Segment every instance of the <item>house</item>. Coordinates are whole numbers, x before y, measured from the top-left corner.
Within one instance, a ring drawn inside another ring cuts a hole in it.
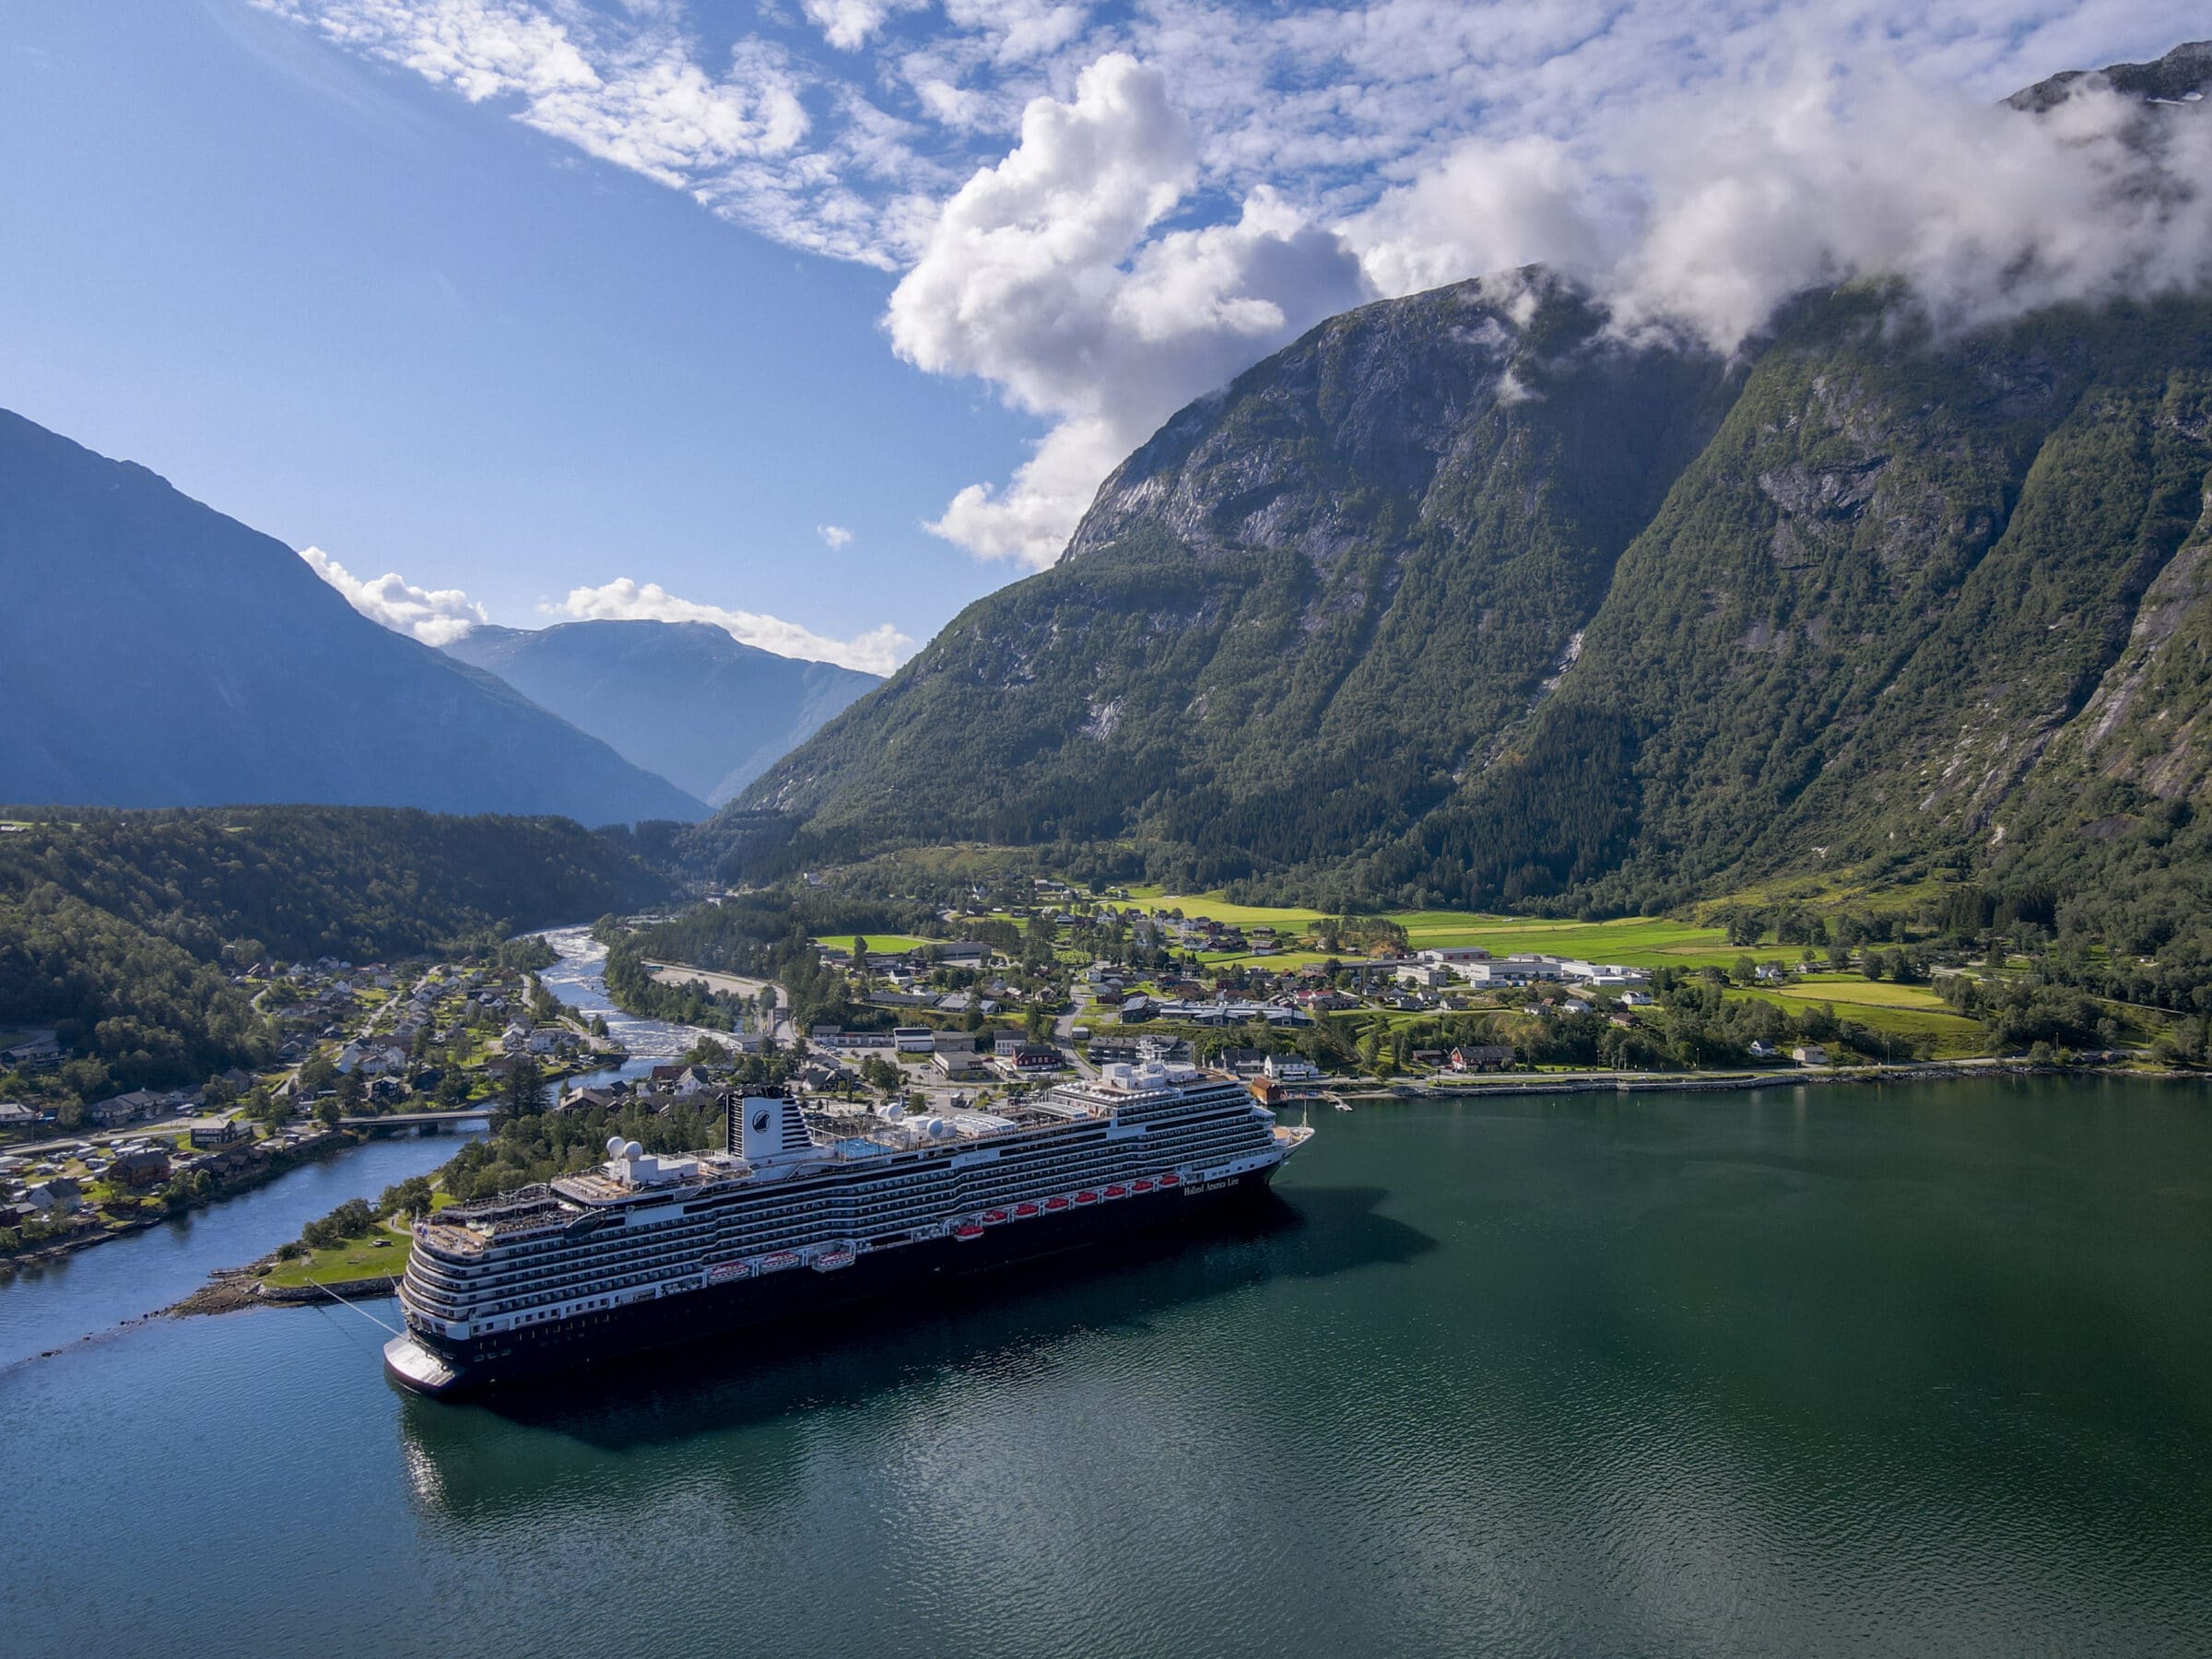
[[[167,1180],[171,1171],[171,1159],[166,1151],[158,1148],[147,1147],[120,1152],[113,1159],[107,1173],[111,1182],[131,1187],[149,1186]]]
[[[930,1027],[903,1026],[893,1029],[893,1048],[897,1053],[926,1054],[933,1053],[935,1033]]]
[[[802,1087],[811,1092],[824,1093],[848,1087],[858,1081],[855,1075],[842,1065],[820,1061],[811,1061],[802,1065],[796,1075]]]
[[[1026,1072],[1039,1072],[1059,1070],[1065,1066],[1065,1058],[1057,1047],[1047,1044],[1033,1044],[1026,1042],[1018,1047],[1010,1060],[1016,1069]]]
[[[1771,962],[1759,962],[1755,965],[1754,973],[1757,980],[1763,982],[1781,981],[1786,977],[1787,971],[1783,964]]]
[[[1654,999],[1649,993],[1634,990],[1625,990],[1619,994],[1618,1000],[1624,1006],[1638,1007],[1653,1006]]]
[[[216,1121],[194,1124],[189,1131],[189,1144],[195,1150],[206,1150],[228,1146],[244,1137],[248,1132],[244,1125],[229,1119],[220,1119]]]
[[[1577,997],[1570,997],[1562,1004],[1563,1011],[1570,1014],[1583,1014],[1591,1012],[1594,1006],[1584,999]]]
[[[18,1102],[0,1102],[0,1129],[27,1127],[35,1123],[37,1114],[29,1108]]]
[[[1776,1052],[1774,1046],[1763,1040],[1755,1039],[1750,1041],[1747,1051],[1751,1057],[1757,1059],[1765,1059],[1772,1057]]]
[[[1269,1057],[1265,1051],[1245,1047],[1224,1049],[1218,1057],[1218,1065],[1240,1077],[1251,1078],[1264,1074]]]
[[[1437,989],[1453,983],[1455,977],[1452,970],[1440,963],[1417,961],[1395,969],[1393,977],[1399,984],[1427,989]]]
[[[936,1050],[931,1054],[932,1065],[939,1075],[951,1081],[986,1076],[987,1070],[982,1059],[973,1049],[964,1050]]]
[[[1824,1066],[1830,1064],[1829,1053],[1824,1046],[1816,1044],[1805,1044],[1794,1047],[1792,1051],[1792,1056],[1799,1065],[1808,1066]]]
[[[932,1042],[933,1052],[938,1053],[975,1053],[978,1043],[977,1034],[969,1032],[939,1031],[933,1034]]]
[[[161,1098],[147,1090],[135,1090],[89,1105],[85,1110],[85,1121],[102,1127],[110,1127],[146,1120],[161,1114],[165,1104]]]
[[[526,1040],[528,1052],[535,1055],[547,1055],[555,1053],[561,1042],[563,1033],[552,1028],[542,1028],[530,1031]]]
[[[624,1102],[624,1094],[607,1087],[594,1087],[570,1091],[560,1099],[557,1110],[568,1112],[579,1112],[595,1110],[611,1112],[618,1109]]]
[[[1511,1044],[1464,1044],[1451,1050],[1449,1060],[1451,1069],[1460,1073],[1479,1072],[1503,1068],[1512,1065],[1514,1058],[1514,1051]]]
[[[1474,947],[1431,947],[1417,951],[1417,959],[1424,962],[1450,966],[1489,960],[1491,954],[1487,948]]]
[[[26,1203],[42,1217],[49,1218],[73,1213],[81,1203],[81,1190],[76,1182],[66,1178],[57,1177],[27,1188],[23,1195]]]
[[[529,1028],[518,1022],[508,1025],[501,1034],[500,1045],[504,1053],[512,1055],[524,1052],[528,1046],[531,1033]]]
[[[1300,1056],[1270,1054],[1264,1061],[1263,1073],[1269,1080],[1283,1083],[1315,1082],[1322,1077],[1319,1067]]]
[[[0,1050],[0,1067],[14,1069],[41,1069],[57,1065],[61,1057],[61,1049],[53,1035],[49,1033],[34,1037],[7,1049]]]
[[[933,953],[938,963],[944,966],[979,971],[987,965],[991,955],[991,947],[984,943],[971,940],[959,940],[933,947]]]

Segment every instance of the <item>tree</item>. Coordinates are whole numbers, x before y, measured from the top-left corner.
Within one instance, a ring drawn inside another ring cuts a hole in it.
[[[325,1129],[335,1129],[345,1111],[339,1097],[329,1097],[322,1100],[317,1103],[314,1115]]]
[[[514,1117],[541,1115],[547,1108],[547,1088],[542,1069],[532,1056],[523,1055],[515,1058],[509,1069],[502,1086],[501,1100],[508,1113]]]

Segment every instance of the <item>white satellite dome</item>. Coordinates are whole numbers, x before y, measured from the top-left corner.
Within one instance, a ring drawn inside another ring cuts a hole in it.
[[[618,1158],[623,1155],[625,1145],[624,1137],[618,1134],[609,1137],[606,1145],[606,1151],[610,1158]]]
[[[626,1158],[631,1159],[637,1159],[642,1157],[643,1149],[639,1142],[633,1140],[627,1143],[622,1149],[622,1155]]]

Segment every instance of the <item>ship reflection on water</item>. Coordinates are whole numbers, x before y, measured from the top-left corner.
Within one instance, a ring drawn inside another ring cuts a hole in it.
[[[862,1412],[911,1398],[942,1411],[959,1394],[987,1394],[1001,1412],[1057,1378],[1073,1346],[1124,1338],[1147,1347],[1222,1340],[1213,1324],[1182,1317],[1200,1305],[1233,1303],[1277,1279],[1317,1280],[1369,1267],[1406,1265],[1436,1247],[1427,1233],[1377,1212],[1382,1190],[1300,1186],[1152,1241],[1067,1253],[948,1284],[943,1297],[840,1309],[776,1328],[655,1351],[502,1389],[479,1403],[457,1405],[406,1396],[398,1416],[406,1466],[418,1503],[464,1525],[498,1521],[571,1496],[598,1459],[679,1456],[692,1472],[744,1444],[743,1485],[757,1485],[814,1415]]]

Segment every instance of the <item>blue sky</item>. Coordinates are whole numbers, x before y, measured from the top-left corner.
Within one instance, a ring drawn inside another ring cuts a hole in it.
[[[1199,0],[10,0],[0,38],[0,402],[103,452],[145,462],[188,491],[304,549],[371,614],[434,640],[475,616],[525,627],[572,615],[701,616],[770,648],[888,668],[976,595],[1052,560],[1107,468],[1180,405],[1347,304],[1545,259],[1606,289],[1626,317],[1733,343],[1792,288],[1871,268],[1900,271],[1959,318],[2057,298],[2202,281],[2212,238],[2194,194],[2174,195],[2157,220],[2112,217],[2113,123],[2089,102],[2029,142],[1990,100],[2052,70],[2153,54],[2205,28],[2196,0],[1881,0],[1695,6],[1666,0],[1232,6]],[[2152,159],[2184,180],[2207,158],[2187,146]]]

